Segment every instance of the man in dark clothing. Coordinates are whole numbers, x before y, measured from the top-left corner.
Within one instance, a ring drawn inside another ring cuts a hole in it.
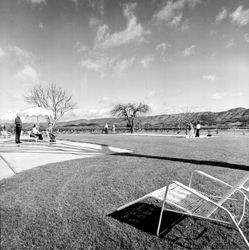
[[[201,126],[199,121],[197,122],[196,131],[196,137],[200,137],[200,132]]]
[[[18,113],[17,116],[15,119],[15,142],[17,143],[21,143],[20,138],[22,127],[22,122],[20,117]]]

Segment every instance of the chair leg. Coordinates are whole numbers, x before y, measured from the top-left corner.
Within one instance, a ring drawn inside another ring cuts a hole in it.
[[[233,216],[230,216],[231,219],[233,223],[239,232],[248,248],[249,248],[249,243],[247,239],[241,229],[236,221]]]
[[[162,206],[159,219],[157,230],[156,234],[157,234],[158,237],[160,233],[160,229],[163,213],[166,201],[167,194],[169,186],[167,186],[165,191],[164,198],[162,205]]]
[[[156,234],[157,234],[158,237],[160,233],[160,229],[162,218],[165,205],[165,202],[163,202],[160,214],[158,225]]]

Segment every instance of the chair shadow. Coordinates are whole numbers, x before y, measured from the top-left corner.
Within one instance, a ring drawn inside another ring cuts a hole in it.
[[[199,160],[193,159],[179,158],[169,157],[159,156],[147,155],[132,153],[115,153],[112,155],[120,156],[135,157],[144,158],[155,159],[171,161],[178,162],[188,163],[202,165],[207,165],[219,167],[235,169],[249,171],[249,166],[247,165],[236,164],[218,161]]]
[[[151,204],[143,203],[137,203],[124,209],[120,211],[116,211],[107,215],[119,221],[130,225],[138,229],[151,235],[156,236],[157,229],[159,217],[160,216],[161,208]],[[160,230],[160,237],[164,237],[168,232],[170,232],[173,227],[188,217],[182,214],[164,210]]]
[[[164,210],[161,223],[160,232],[159,238],[170,242],[177,247],[178,246],[184,249],[202,249],[199,247],[203,244],[208,246],[208,242],[207,237],[211,239],[212,235],[213,226],[217,225],[215,231],[224,230],[220,228],[225,228],[229,230],[236,230],[230,225],[221,225],[220,223],[213,221],[208,221],[204,219],[196,218],[186,215],[176,212]],[[156,236],[157,229],[161,208],[152,204],[142,203],[138,202],[120,211],[115,211],[107,215],[123,223],[125,223],[135,228],[152,236]],[[207,235],[203,238],[204,233]],[[209,231],[209,233],[205,233]]]

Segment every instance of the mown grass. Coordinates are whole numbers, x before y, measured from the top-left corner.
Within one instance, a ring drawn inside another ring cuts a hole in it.
[[[233,183],[249,170],[249,140],[245,137],[219,137],[189,140],[184,138],[136,136],[102,135],[63,135],[64,139],[102,144],[104,146],[109,145],[133,150],[133,154],[109,154],[93,158],[88,158],[52,164],[30,170],[0,182],[1,188],[1,249],[154,249],[245,249],[245,245],[236,230],[206,221],[189,218],[184,219],[177,224],[162,237],[155,237],[155,227],[158,217],[158,204],[150,201],[139,204],[127,210],[117,220],[110,215],[116,208],[145,194],[166,185],[170,180],[174,179],[187,184],[192,171],[198,169],[223,179],[229,183]],[[247,238],[249,238],[249,214],[247,209],[246,219],[242,226]],[[208,190],[212,191],[213,187],[209,185]]]

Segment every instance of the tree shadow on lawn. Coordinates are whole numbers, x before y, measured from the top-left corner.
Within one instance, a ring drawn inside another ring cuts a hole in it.
[[[235,169],[249,171],[249,166],[247,165],[236,164],[218,161],[197,160],[195,159],[178,158],[159,156],[147,155],[131,153],[114,153],[113,155],[121,156],[134,157],[139,157],[144,158],[155,159],[171,161],[187,163],[195,164],[200,165],[207,165],[219,167]]]

